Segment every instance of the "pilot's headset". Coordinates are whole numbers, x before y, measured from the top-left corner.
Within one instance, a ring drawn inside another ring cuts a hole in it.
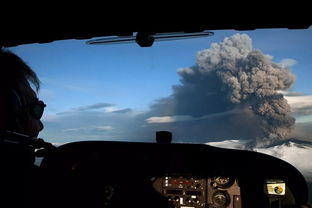
[[[5,102],[6,109],[1,109],[5,111],[6,111],[7,115],[11,117],[7,120],[8,123],[8,127],[11,128],[6,130],[15,131],[19,131],[21,127],[22,123],[23,110],[23,106],[22,101],[17,91],[13,88],[8,88],[6,89],[1,89],[0,92],[5,100],[4,102]]]

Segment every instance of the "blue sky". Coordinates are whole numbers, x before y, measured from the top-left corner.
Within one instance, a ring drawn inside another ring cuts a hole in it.
[[[110,122],[104,122],[92,123],[94,117],[90,117],[84,122],[90,122],[90,126],[72,120],[68,117],[62,121],[53,119],[59,115],[77,113],[80,107],[91,107],[78,113],[88,113],[104,112],[109,113],[122,110],[128,113],[127,117],[132,117],[149,110],[150,106],[158,99],[169,96],[172,92],[172,86],[180,84],[180,77],[176,71],[180,68],[195,66],[197,52],[210,48],[211,43],[222,42],[225,37],[229,37],[237,33],[247,34],[252,39],[253,47],[273,57],[273,62],[278,63],[284,62],[289,64],[292,71],[297,77],[295,84],[289,91],[297,92],[307,95],[312,95],[311,79],[312,71],[312,28],[305,30],[296,30],[278,29],[247,31],[213,31],[215,35],[210,37],[186,40],[157,42],[150,48],[141,48],[136,44],[96,45],[87,45],[84,40],[68,40],[42,44],[30,44],[9,48],[29,64],[38,75],[42,83],[39,98],[45,101],[48,105],[43,120],[46,127],[41,136],[48,138],[53,142],[66,142],[71,137],[80,139],[85,138],[95,139],[99,134],[107,136],[102,138],[117,138],[125,136],[112,131],[116,128],[112,124],[121,123],[126,117],[115,118],[116,116],[109,115]],[[94,104],[107,104],[106,107],[94,108]],[[64,123],[66,119],[73,126]],[[304,114],[305,118],[310,115]],[[72,117],[76,119],[81,117]],[[131,116],[129,113],[131,108]]]

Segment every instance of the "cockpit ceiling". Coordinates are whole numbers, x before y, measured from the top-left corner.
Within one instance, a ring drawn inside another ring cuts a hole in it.
[[[305,29],[312,25],[310,22],[304,19],[301,21],[285,22],[270,20],[271,21],[256,22],[249,19],[243,19],[238,21],[234,20],[229,21],[228,19],[222,20],[194,21],[190,21],[187,23],[184,21],[170,21],[138,22],[127,20],[121,20],[114,22],[99,20],[86,21],[82,22],[78,19],[70,22],[59,20],[55,22],[44,22],[36,24],[36,22],[24,20],[6,24],[2,24],[1,28],[0,43],[0,47],[9,47],[23,44],[38,43],[46,43],[60,40],[71,39],[88,39],[97,37],[114,36],[128,36],[135,32],[141,31],[153,34],[154,33],[179,32],[198,32],[206,30],[225,30],[229,29],[242,30],[250,30],[272,28]]]

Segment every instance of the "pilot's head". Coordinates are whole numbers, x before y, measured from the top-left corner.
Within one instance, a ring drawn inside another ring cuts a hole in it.
[[[8,130],[36,137],[43,128],[43,125],[40,120],[45,104],[37,98],[36,92],[31,88],[30,83],[32,83],[37,92],[40,86],[40,82],[34,71],[17,56],[9,51],[0,49],[0,125],[0,130]]]

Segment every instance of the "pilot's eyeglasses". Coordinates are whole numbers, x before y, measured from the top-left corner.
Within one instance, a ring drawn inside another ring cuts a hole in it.
[[[30,102],[30,112],[34,118],[38,119],[38,120],[42,117],[44,110],[44,109],[46,106],[46,105],[43,101],[39,100],[35,100],[35,101]]]

